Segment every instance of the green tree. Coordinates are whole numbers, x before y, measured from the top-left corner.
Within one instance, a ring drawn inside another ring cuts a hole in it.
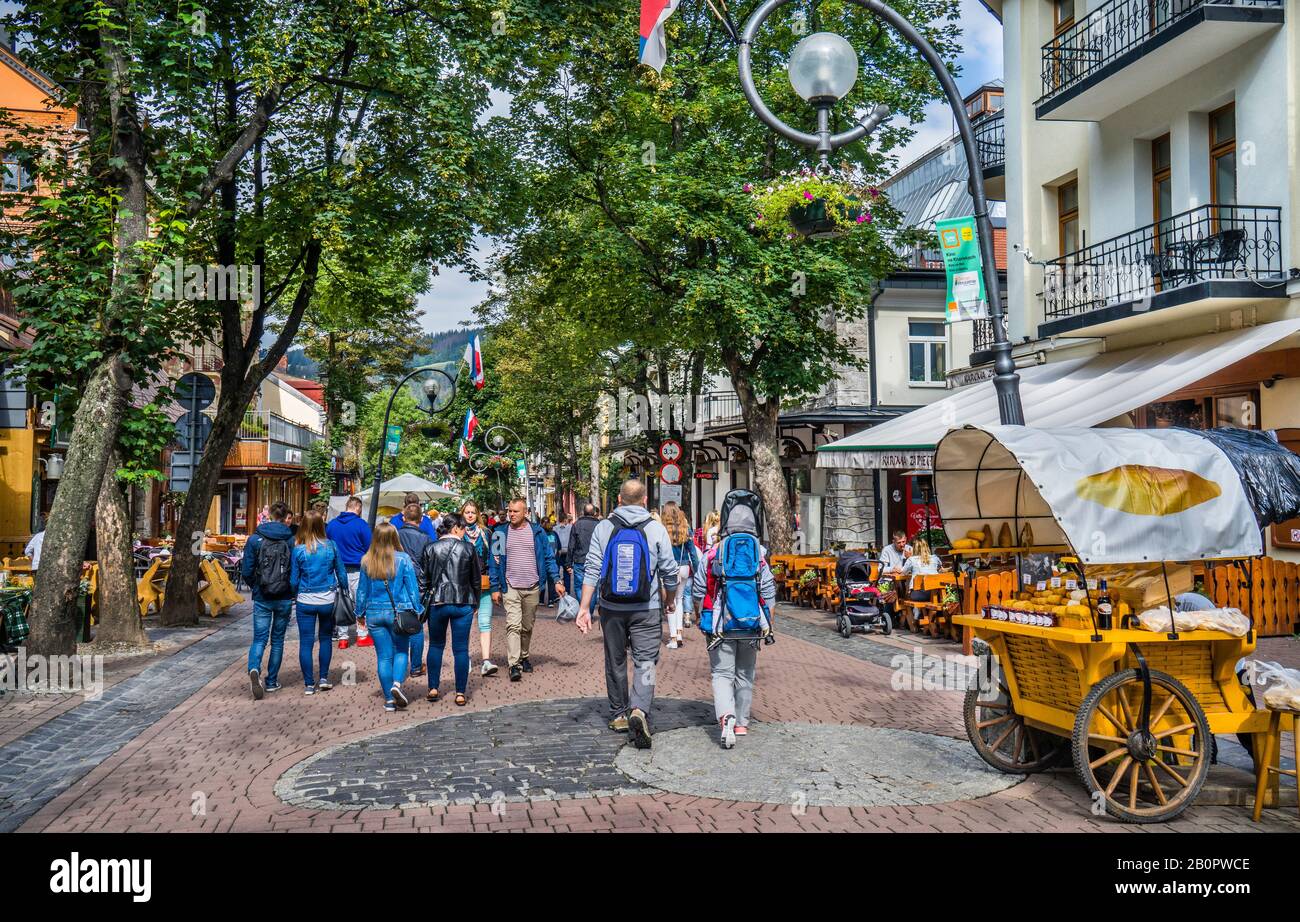
[[[898,265],[881,232],[894,222],[887,203],[877,203],[873,222],[834,239],[811,243],[764,233],[745,183],[764,184],[805,162],[806,152],[794,149],[755,119],[736,82],[734,48],[706,5],[682,5],[667,25],[670,59],[661,77],[636,65],[629,10],[616,4],[566,4],[544,16],[528,67],[518,78],[511,116],[490,123],[499,146],[517,152],[517,214],[497,230],[505,244],[500,266],[512,279],[540,275],[572,320],[652,357],[674,354],[726,370],[737,392],[750,439],[755,486],[766,501],[770,542],[777,551],[790,547],[792,515],[780,464],[778,415],[783,404],[813,395],[833,377],[835,366],[856,366],[854,343],[838,335],[836,324],[860,318],[872,282]],[[868,65],[834,118],[883,102],[901,117],[920,118],[924,103],[938,94],[937,80],[909,47],[857,6],[837,0],[811,3],[811,28],[837,31],[866,53]],[[788,122],[809,130],[812,113],[791,91],[783,68],[785,51],[797,41],[796,20],[775,15],[754,49],[756,79],[766,100]],[[955,51],[957,5],[949,0],[909,0],[897,8],[924,28],[943,55]],[[865,180],[885,174],[888,151],[909,135],[896,121],[877,132],[873,142],[842,151],[839,163]],[[564,50],[548,46],[548,28],[559,28],[569,38]],[[672,374],[654,371],[660,389]]]

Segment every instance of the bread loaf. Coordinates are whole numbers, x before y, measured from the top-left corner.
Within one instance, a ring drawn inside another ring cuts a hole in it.
[[[1076,482],[1075,493],[1082,499],[1134,515],[1163,516],[1178,513],[1218,497],[1222,492],[1219,485],[1191,471],[1138,465],[1125,465],[1082,478]]]

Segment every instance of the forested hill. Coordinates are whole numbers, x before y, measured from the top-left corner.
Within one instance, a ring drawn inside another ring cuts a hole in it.
[[[482,328],[459,328],[452,330],[427,334],[424,340],[424,351],[412,359],[411,366],[457,362],[463,359],[465,348],[475,333],[482,334]]]

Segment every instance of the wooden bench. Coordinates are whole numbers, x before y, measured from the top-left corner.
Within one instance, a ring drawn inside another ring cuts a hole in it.
[[[170,567],[170,557],[156,557],[137,583],[137,600],[140,607],[141,618],[147,617],[151,608],[160,612],[164,601],[166,580]]]
[[[950,572],[931,575],[915,575],[908,587],[909,598],[901,604],[905,607],[904,621],[909,629],[918,633],[924,632],[933,637],[938,637],[942,633],[946,633],[949,625],[948,607],[942,600],[944,588],[956,584],[956,575]],[[928,593],[930,597],[925,601],[914,601],[910,599],[910,592],[919,590]]]

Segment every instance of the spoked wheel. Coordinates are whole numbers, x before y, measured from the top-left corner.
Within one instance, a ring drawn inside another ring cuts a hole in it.
[[[1138,669],[1115,673],[1095,684],[1079,709],[1072,737],[1072,754],[1076,772],[1094,800],[1103,802],[1107,813],[1125,822],[1139,823],[1162,822],[1178,816],[1194,801],[1205,780],[1210,766],[1212,737],[1205,714],[1192,693],[1174,677],[1154,670],[1150,672],[1151,692],[1149,730],[1140,729],[1144,686]]]
[[[970,742],[982,759],[1001,772],[1014,774],[1030,774],[1045,770],[1058,761],[1065,745],[1062,739],[1026,725],[1023,718],[1016,712],[1008,689],[1000,675],[995,675],[992,687],[983,690],[977,686],[967,691],[963,707],[964,722]]]

